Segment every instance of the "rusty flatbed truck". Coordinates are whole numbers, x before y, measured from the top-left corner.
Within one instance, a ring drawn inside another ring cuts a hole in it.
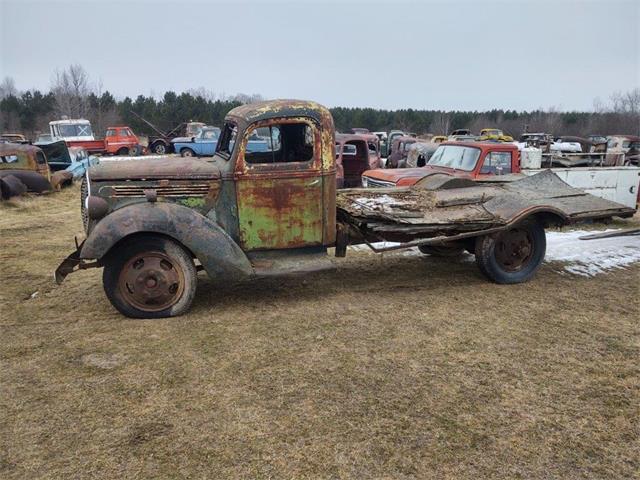
[[[327,248],[335,247],[336,256],[345,256],[349,244],[367,243],[376,252],[416,246],[432,254],[452,255],[466,249],[474,253],[481,272],[497,283],[518,283],[532,278],[545,254],[545,226],[614,215],[631,216],[634,210],[571,188],[549,171],[509,184],[480,185],[461,178],[433,179],[412,187],[387,189],[348,189],[336,192],[335,138],[333,120],[327,109],[313,102],[280,100],[237,107],[228,114],[213,159],[178,158],[104,162],[90,170],[82,190],[82,211],[87,237],[55,271],[58,284],[74,270],[103,266],[103,287],[113,306],[126,316],[149,318],[181,315],[188,309],[195,295],[197,269],[228,282],[259,276],[310,270],[328,263]],[[255,133],[268,140],[270,148],[255,152],[245,147]],[[380,249],[378,241],[400,242]]]

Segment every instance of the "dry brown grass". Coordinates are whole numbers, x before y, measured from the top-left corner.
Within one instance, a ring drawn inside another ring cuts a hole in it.
[[[640,468],[639,423],[639,266],[590,279],[558,274],[554,266],[545,265],[534,281],[518,286],[499,286],[485,282],[471,262],[446,262],[427,257],[355,255],[338,263],[338,270],[301,278],[276,279],[228,287],[201,277],[193,312],[176,320],[134,321],[116,314],[104,296],[98,269],[72,274],[60,288],[52,284],[52,270],[71,249],[73,234],[81,232],[76,189],[45,197],[20,200],[0,206],[0,231],[3,280],[1,298],[0,478],[626,478],[637,477]]]

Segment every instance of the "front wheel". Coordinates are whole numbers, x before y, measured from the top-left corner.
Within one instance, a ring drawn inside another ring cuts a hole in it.
[[[512,284],[525,282],[531,279],[540,266],[544,258],[546,249],[546,239],[544,227],[538,222],[531,218],[507,230],[494,234],[477,238],[475,248],[476,262],[481,272],[491,280],[500,284]]]
[[[195,156],[195,152],[192,150],[188,148],[185,148],[180,151],[182,157],[193,157]]]
[[[178,243],[158,236],[133,239],[118,247],[108,255],[104,263],[103,284],[106,295],[112,304],[120,313],[133,318],[157,318],[178,316],[186,312],[190,307],[195,295],[197,279],[196,269],[191,256]]]

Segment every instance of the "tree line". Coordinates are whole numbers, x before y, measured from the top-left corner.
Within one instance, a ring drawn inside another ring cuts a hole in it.
[[[98,82],[93,84],[86,72],[79,64],[55,73],[49,91],[30,90],[19,91],[9,76],[0,83],[0,132],[20,132],[32,137],[39,133],[48,133],[48,122],[66,116],[70,118],[86,118],[91,121],[96,135],[103,135],[107,126],[122,124],[130,126],[137,134],[148,135],[154,133],[152,128],[137,117],[134,112],[148,120],[162,130],[170,130],[179,123],[192,120],[220,126],[227,112],[239,105],[263,100],[260,95],[239,94],[231,96],[221,96],[203,88],[195,89],[180,93],[168,91],[159,98],[142,95],[118,99]],[[531,132],[539,131],[559,135],[585,136],[589,134],[609,135],[618,133],[640,135],[640,87],[629,92],[612,94],[608,102],[594,101],[594,111],[576,111],[566,112],[553,109],[518,112],[514,110],[495,109],[488,111],[453,111],[406,109],[393,110],[337,107],[331,109],[337,131],[347,131],[353,127],[363,127],[375,132],[396,129],[417,133],[450,134],[454,129],[467,128],[476,133],[482,128],[500,128],[515,137],[525,130]]]

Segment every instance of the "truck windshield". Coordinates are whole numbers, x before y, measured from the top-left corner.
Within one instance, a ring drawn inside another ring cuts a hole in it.
[[[435,151],[428,164],[431,165],[451,168],[466,171],[472,171],[476,165],[478,159],[480,155],[480,149],[471,147],[448,145],[441,145]]]
[[[61,124],[57,126],[61,137],[80,137],[85,136],[89,137],[93,136],[91,125],[87,124],[81,124],[69,125]]]

